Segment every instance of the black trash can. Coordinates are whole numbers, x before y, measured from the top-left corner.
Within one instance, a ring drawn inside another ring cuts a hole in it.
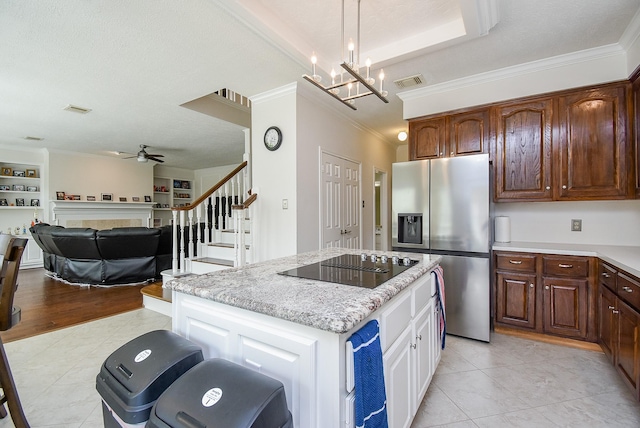
[[[146,428],[177,428],[196,427],[219,428],[293,428],[292,416],[287,407],[286,398],[283,384],[275,379],[223,359],[210,359],[197,365],[170,386],[158,399],[151,412]]]
[[[156,330],[145,334],[130,341],[111,354],[103,364],[96,380],[96,388],[102,398],[104,428],[144,426],[157,399],[176,379],[203,360],[202,350],[199,346],[170,331],[164,330]]]

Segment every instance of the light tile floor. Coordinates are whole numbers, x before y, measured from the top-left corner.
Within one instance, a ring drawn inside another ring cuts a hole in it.
[[[563,347],[501,335],[493,335],[490,344],[448,336],[442,360],[412,427],[417,428],[440,426],[460,428],[475,427],[640,427],[640,407],[603,354]],[[19,341],[9,343],[5,346],[27,418],[33,428],[97,428],[102,426],[101,398],[95,389],[95,378],[102,364],[109,354],[135,337],[152,330],[171,328],[171,319],[145,308],[127,313]],[[0,428],[14,427],[10,419],[0,420]]]

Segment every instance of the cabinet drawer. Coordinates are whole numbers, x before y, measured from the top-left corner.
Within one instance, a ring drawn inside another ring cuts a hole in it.
[[[599,264],[598,275],[599,281],[605,285],[614,292],[616,289],[616,279],[617,271],[612,267],[608,265],[601,262]]]
[[[589,259],[584,257],[558,256],[544,256],[543,257],[543,275],[575,277],[587,277],[589,274]]]
[[[395,297],[389,302],[389,306],[380,314],[380,334],[382,351],[385,352],[396,340],[411,322],[412,295],[409,290],[405,290],[404,292]]]
[[[633,278],[621,273],[617,273],[617,292],[618,296],[629,303],[636,310],[640,310],[640,282]]]
[[[499,253],[496,257],[496,265],[497,269],[503,270],[516,271],[535,272],[536,268],[536,254],[508,253]]]

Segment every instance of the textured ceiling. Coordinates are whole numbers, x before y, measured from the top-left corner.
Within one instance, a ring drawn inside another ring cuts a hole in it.
[[[308,58],[312,50],[322,57],[321,64],[326,71],[340,60],[340,0],[49,0],[2,0],[0,10],[0,145],[19,147],[43,147],[100,154],[110,151],[137,152],[140,143],[150,146],[149,152],[165,154],[166,165],[195,169],[240,162],[245,140],[242,128],[179,105],[226,87],[249,97],[295,81],[308,85],[300,76],[309,71]],[[429,85],[552,56],[617,43],[640,6],[640,0],[498,0],[494,2],[478,0],[361,0],[361,50],[372,53],[372,59],[384,65],[389,81],[422,72]],[[386,84],[391,102],[388,106],[371,97],[359,100],[356,113],[337,105],[336,110],[394,142],[395,133],[404,127],[401,103],[392,84]],[[455,34],[462,19],[467,28],[477,27],[481,29],[446,43],[443,36]],[[473,12],[491,10],[491,4],[497,5],[497,22],[488,22]],[[62,110],[68,103],[92,109],[91,113],[83,115]],[[312,87],[308,92],[326,104],[338,104]],[[354,11],[358,0],[345,0],[347,19]],[[24,140],[25,135],[45,138],[41,142]]]

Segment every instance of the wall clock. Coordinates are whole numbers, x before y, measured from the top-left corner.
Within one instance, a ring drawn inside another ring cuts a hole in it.
[[[270,126],[266,131],[264,135],[264,142],[265,146],[268,150],[273,151],[277,150],[280,146],[282,141],[282,133],[280,129],[275,126]]]

